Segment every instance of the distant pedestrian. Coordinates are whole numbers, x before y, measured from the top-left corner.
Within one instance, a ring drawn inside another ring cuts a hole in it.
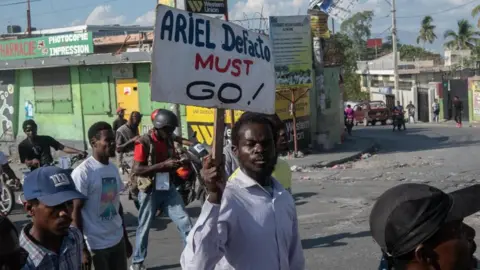
[[[80,270],[82,263],[83,237],[79,229],[71,226],[73,205],[73,200],[84,200],[85,198],[82,194],[77,191],[70,176],[70,172],[53,166],[48,167],[41,167],[29,173],[24,182],[24,195],[26,202],[24,206],[25,210],[32,218],[32,223],[28,224],[22,229],[20,237],[20,245],[29,255],[25,266],[22,270]]]
[[[408,122],[411,123],[415,123],[415,115],[416,109],[412,102],[413,101],[410,101],[406,108],[408,111]]]
[[[455,123],[456,121],[456,126],[460,128],[462,127],[462,120],[463,108],[463,104],[461,100],[460,100],[458,96],[455,96],[453,102],[452,106],[453,108]]]
[[[480,211],[480,185],[475,185],[452,192],[448,194],[432,186],[422,184],[410,183],[396,186],[383,193],[377,200],[372,209],[370,216],[370,231],[374,240],[381,248],[383,255],[382,264],[379,270],[428,270],[432,269],[441,270],[468,270],[477,269],[477,261],[473,255],[476,248],[475,239],[475,230],[463,222],[464,218]]]
[[[123,125],[127,123],[127,121],[125,118],[125,109],[120,107],[116,110],[116,112],[118,117],[115,119],[112,125],[112,126],[114,133],[115,134],[118,129]]]
[[[439,121],[440,105],[437,99],[435,99],[432,105],[433,119],[434,122],[438,123]]]

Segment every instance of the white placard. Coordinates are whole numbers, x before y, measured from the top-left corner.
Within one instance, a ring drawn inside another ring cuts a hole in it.
[[[271,41],[264,35],[249,31],[237,25],[209,17],[191,13],[162,5],[158,5],[157,9],[154,44],[152,56],[151,94],[152,100],[172,103],[267,113],[272,114],[275,110],[275,76]]]

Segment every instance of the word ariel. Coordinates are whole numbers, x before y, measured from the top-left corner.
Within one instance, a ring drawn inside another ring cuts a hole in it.
[[[160,39],[188,44],[201,48],[205,48],[213,50],[218,46],[212,41],[212,26],[210,20],[199,17],[195,17],[190,12],[188,17],[180,13],[175,15],[173,11],[167,10],[161,20],[160,35]],[[269,47],[265,46],[265,42],[260,35],[255,39],[249,39],[249,32],[246,30],[236,31],[227,23],[222,23],[223,35],[224,39],[221,47],[224,51],[231,52],[235,50],[237,54],[243,54],[270,62],[271,58],[271,52]],[[216,36],[214,38],[221,38]]]

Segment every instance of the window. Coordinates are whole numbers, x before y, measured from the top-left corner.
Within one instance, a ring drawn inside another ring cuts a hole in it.
[[[63,68],[33,69],[34,100],[35,102],[35,111],[38,113],[51,113],[66,114],[73,113],[72,94],[70,80],[70,69],[67,67]]]

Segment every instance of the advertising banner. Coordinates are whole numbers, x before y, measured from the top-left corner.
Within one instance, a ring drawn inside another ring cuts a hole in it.
[[[228,0],[186,0],[186,2],[185,6],[187,11],[195,13],[212,14],[216,14],[220,15],[226,13],[226,1]]]
[[[312,79],[312,44],[310,28],[310,20],[309,16],[270,16],[270,37],[272,41],[275,58],[276,90],[287,89],[306,89],[311,88],[313,84]]]
[[[81,55],[92,54],[94,51],[92,33],[88,32],[89,33],[80,33],[60,35],[47,36],[35,38],[19,39],[16,40],[0,41],[0,60],[10,60],[60,56],[75,55]]]
[[[312,14],[310,17],[311,21],[311,25],[312,35],[314,37],[327,39],[330,38],[330,32],[328,26],[328,16],[327,14],[322,12],[318,12],[318,14]]]
[[[245,29],[235,24],[158,4],[152,60],[151,99],[157,101],[213,108],[219,108],[250,111],[264,113],[274,113],[275,88],[274,63],[270,40],[265,36]]]

